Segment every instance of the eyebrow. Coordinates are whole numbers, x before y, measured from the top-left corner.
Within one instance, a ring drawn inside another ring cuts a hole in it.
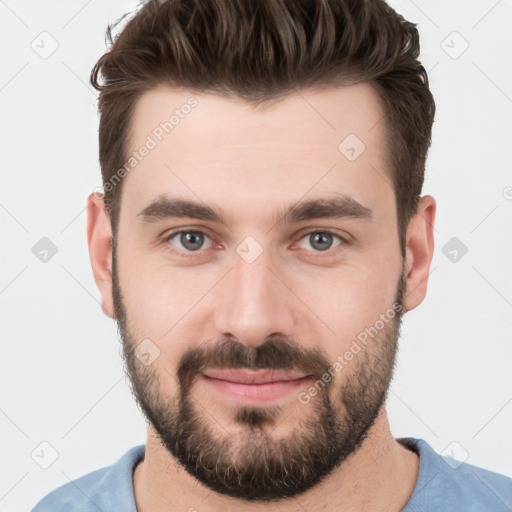
[[[279,224],[291,224],[314,219],[337,219],[346,218],[360,220],[373,220],[373,211],[349,196],[341,195],[329,198],[322,198],[299,202],[292,205],[273,216],[273,227]],[[136,215],[145,223],[155,223],[167,219],[184,217],[213,222],[227,226],[227,222],[220,211],[195,201],[160,196]]]

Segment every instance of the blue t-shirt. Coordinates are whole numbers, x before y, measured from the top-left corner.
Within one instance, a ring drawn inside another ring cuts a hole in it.
[[[402,512],[430,511],[435,512],[512,512],[512,479],[500,474],[493,472],[437,454],[425,440],[412,438],[399,438],[398,441],[419,454],[420,462],[418,478],[412,494]],[[134,498],[132,478],[134,466],[145,457],[145,445],[139,445],[130,449],[112,466],[102,468],[87,474],[54,490],[38,502],[31,512],[137,512]]]

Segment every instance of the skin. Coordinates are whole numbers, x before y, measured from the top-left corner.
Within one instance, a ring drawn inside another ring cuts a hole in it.
[[[161,86],[143,95],[134,113],[131,148],[139,148],[154,128],[193,95],[199,103],[124,179],[116,256],[117,275],[127,318],[126,336],[133,344],[149,338],[161,352],[150,368],[160,397],[170,404],[180,388],[175,374],[187,348],[214,347],[219,339],[229,337],[248,349],[259,347],[266,338],[277,333],[286,339],[294,339],[306,350],[318,349],[331,363],[348,349],[357,335],[372,325],[393,304],[402,270],[404,278],[403,313],[416,308],[425,298],[434,245],[433,232],[436,204],[432,196],[423,196],[408,228],[406,259],[402,260],[398,240],[395,200],[383,151],[384,121],[378,96],[368,83],[322,91],[304,90],[270,106],[255,108],[239,100]],[[418,456],[398,443],[391,434],[384,404],[360,446],[316,485],[297,496],[271,502],[250,502],[214,492],[183,469],[161,441],[153,425],[149,422],[145,459],[134,470],[134,492],[138,511],[198,510],[295,511],[402,510],[414,488],[419,468]],[[88,197],[88,244],[94,276],[101,293],[103,313],[116,319],[112,272],[112,228],[100,193]],[[275,226],[274,220],[285,207],[304,199],[331,197],[334,191],[352,197],[373,211],[373,219],[316,219]],[[217,435],[230,439],[235,453],[241,452],[251,438],[247,428],[235,422],[232,405],[196,382],[189,391],[201,416],[210,421]],[[196,201],[224,212],[228,225],[188,218],[172,218],[153,224],[142,223],[137,214],[162,193]],[[280,400],[267,433],[275,439],[291,438],[300,418],[316,418],[314,404],[302,405],[295,393]],[[340,420],[345,416],[340,400],[348,380],[365,362],[356,355],[333,379],[328,392]],[[215,243],[190,257],[176,236],[172,241],[164,237],[180,228],[204,231]],[[307,235],[323,229],[339,235],[351,242],[325,251],[316,251]],[[349,161],[337,148],[348,133],[355,133],[367,147],[355,161]],[[252,236],[264,251],[249,265],[235,250],[247,236]],[[379,338],[399,336],[389,323]],[[368,344],[367,355],[377,357],[378,343]]]

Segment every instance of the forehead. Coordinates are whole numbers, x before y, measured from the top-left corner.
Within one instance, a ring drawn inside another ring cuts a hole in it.
[[[349,195],[364,204],[373,203],[393,197],[389,172],[385,163],[384,140],[384,113],[377,93],[368,83],[318,91],[304,90],[293,93],[281,100],[254,106],[240,99],[161,86],[144,94],[138,101],[132,119],[128,154],[138,153],[125,178],[123,201],[139,210],[156,197],[166,193],[197,198],[222,206],[228,200],[232,205],[265,207],[273,200],[292,201],[311,193],[316,196],[332,191]]]
[[[298,90],[280,99],[261,103],[255,106],[235,96],[226,97],[211,93],[194,92],[183,88],[169,88],[161,85],[143,94],[137,102],[132,120],[132,144],[154,132],[154,137],[159,138],[159,126],[163,131],[163,138],[173,132],[173,139],[180,139],[180,132],[187,139],[178,141],[190,147],[201,147],[208,150],[208,142],[217,145],[221,139],[226,142],[267,143],[278,133],[280,139],[292,142],[303,142],[305,138],[311,143],[336,143],[348,133],[356,134],[363,142],[371,143],[379,136],[380,130],[374,130],[383,118],[383,112],[381,102],[375,89],[367,82],[354,85],[321,90]],[[193,137],[188,137],[187,126],[202,129]]]

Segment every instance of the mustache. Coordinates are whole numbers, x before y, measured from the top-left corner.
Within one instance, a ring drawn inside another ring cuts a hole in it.
[[[319,378],[326,372],[330,365],[328,358],[318,347],[308,348],[302,346],[294,340],[281,337],[269,337],[260,345],[253,347],[249,347],[230,338],[224,338],[214,344],[204,344],[198,347],[189,348],[182,357],[177,373],[178,379],[183,389],[188,389],[196,376],[208,369],[237,369],[298,371]]]

